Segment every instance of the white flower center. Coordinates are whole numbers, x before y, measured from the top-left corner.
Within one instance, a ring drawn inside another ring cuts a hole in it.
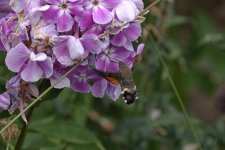
[[[44,53],[40,53],[36,54],[33,52],[31,52],[30,55],[30,59],[33,61],[45,61],[47,59],[47,55]]]

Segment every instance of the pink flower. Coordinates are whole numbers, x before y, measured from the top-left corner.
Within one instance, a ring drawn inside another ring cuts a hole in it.
[[[11,49],[8,53],[5,61],[7,66],[9,70],[19,73],[24,81],[28,81],[33,82],[37,81],[41,78],[44,77],[49,78],[53,73],[53,64],[50,57],[49,57],[44,53],[35,53],[26,47],[23,43],[19,43],[16,47]]]
[[[113,16],[111,12],[113,8],[119,4],[120,2],[121,4],[121,0],[89,0],[84,4],[86,4],[85,7],[87,10],[91,10],[94,22],[98,24],[106,24],[110,22],[113,18]]]
[[[42,12],[46,20],[56,21],[57,27],[57,31],[60,32],[64,32],[69,31],[71,30],[74,23],[74,18],[73,20],[72,14],[74,14],[78,15],[82,11],[82,7],[79,5],[74,4],[79,2],[79,0],[45,0],[45,1],[50,4],[47,4],[43,6],[43,10],[47,10]]]

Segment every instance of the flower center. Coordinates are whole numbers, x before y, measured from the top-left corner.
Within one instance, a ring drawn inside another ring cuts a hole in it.
[[[66,3],[62,3],[64,4],[61,4],[61,8],[63,9],[67,9],[67,7],[68,7]]]
[[[93,2],[93,6],[94,4],[95,6],[99,4],[99,0],[94,0]]]
[[[81,80],[82,79],[86,79],[86,74],[82,73],[80,75]]]

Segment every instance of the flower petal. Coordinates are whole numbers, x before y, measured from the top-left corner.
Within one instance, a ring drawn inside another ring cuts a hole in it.
[[[139,23],[131,23],[129,27],[123,30],[123,32],[127,38],[128,40],[133,41],[137,40],[141,35],[141,30],[142,32],[141,27]]]
[[[116,100],[120,97],[121,93],[121,86],[120,85],[116,86],[117,87],[110,85],[112,84],[108,84],[108,86],[106,92],[109,97],[113,100]]]
[[[143,10],[144,6],[144,4],[142,0],[132,0],[133,2],[139,10]]]
[[[143,51],[145,44],[142,43],[138,45],[137,50],[137,55],[141,55]]]
[[[75,59],[81,57],[84,53],[84,49],[82,44],[80,40],[72,36],[71,35],[67,42],[67,46],[69,51],[69,56],[70,54],[71,59]]]
[[[5,60],[6,65],[8,68],[10,70],[14,72],[19,72],[19,71],[24,64],[26,60],[28,60],[30,54],[30,50],[22,43],[21,43],[16,46],[16,47],[11,49],[8,53]]]
[[[25,1],[23,0],[10,0],[9,6],[13,9],[13,11],[17,12],[15,13],[20,13],[24,8],[25,4]]]
[[[93,85],[91,89],[92,93],[93,96],[96,97],[102,98],[105,94],[105,91],[107,87],[107,81],[105,79],[101,79],[97,81],[96,81],[94,85]]]
[[[66,11],[60,10],[59,12],[58,10],[57,23],[57,31],[60,32],[66,32],[71,30],[74,23],[74,20],[68,11]]]
[[[57,17],[57,15],[59,10],[60,9],[56,6],[45,5],[39,8],[40,11],[44,10],[43,11],[43,16],[46,20],[50,20],[48,19],[53,20]],[[48,8],[47,10],[45,9]]]
[[[113,47],[110,49],[110,54],[108,55],[112,58],[114,58],[118,61],[124,61],[128,56],[129,58],[130,53],[131,52],[122,47]]]
[[[69,9],[72,14],[77,15],[81,15],[84,11],[83,12],[83,7],[74,5],[70,5],[72,6],[69,6]]]
[[[119,20],[124,22],[128,22],[133,21],[138,13],[138,11],[135,5],[132,1],[123,1],[122,3],[117,6],[116,10],[116,14]]]
[[[70,81],[69,78],[66,77],[56,85],[54,84],[63,76],[58,73],[55,73],[50,79],[51,85],[54,85],[55,88],[60,89],[67,87],[71,86],[70,85]]]
[[[85,50],[94,54],[99,54],[101,50],[102,47],[101,42],[97,36],[92,34],[93,35],[87,35],[82,37],[81,40],[81,41],[84,46]]]
[[[43,72],[40,66],[39,67],[37,62],[30,61],[30,59],[28,63],[25,67],[21,73],[21,77],[24,81],[33,82],[37,81],[42,77],[43,73]]]
[[[48,3],[54,5],[59,5],[60,4],[60,0],[44,0]]]
[[[56,46],[53,47],[53,52],[56,57],[56,58],[59,62],[61,64],[67,66],[69,66],[73,64],[73,60],[71,59],[67,48],[66,47],[66,43],[61,43],[63,44],[60,44]]]
[[[119,71],[119,63],[117,62],[111,61],[111,60],[107,63],[106,68],[106,72],[115,72]]]
[[[44,61],[38,62],[38,63],[41,67],[44,74],[46,78],[50,78],[48,77],[52,76],[53,72],[53,65],[52,61],[50,57],[46,57],[48,58]]]
[[[101,1],[102,5],[107,8],[114,8],[115,7],[119,4],[120,4],[122,0],[103,0],[105,1]]]
[[[7,110],[9,108],[10,104],[10,97],[8,93],[6,92],[0,95],[0,109],[5,110]]]
[[[19,108],[21,115],[22,118],[26,124],[28,123],[25,115],[24,108],[22,101],[19,101]]]
[[[89,11],[85,11],[87,12],[82,12],[84,13],[80,15],[75,17],[76,20],[81,30],[82,31],[86,29],[87,28],[88,28],[94,24],[93,18],[91,12]]]
[[[33,84],[29,83],[31,84],[28,84],[28,87],[30,91],[29,91],[32,96],[38,97],[39,95],[39,91],[37,87]]]
[[[92,13],[94,22],[98,24],[105,24],[109,23],[112,19],[113,18],[111,14],[108,10],[101,6],[97,7],[95,7],[94,6],[93,11]]]
[[[74,91],[82,93],[89,93],[90,91],[90,86],[86,80],[84,79],[75,79],[77,80],[73,80],[71,84],[71,87]]]
[[[114,36],[111,42],[113,45],[118,46],[120,47],[124,45],[127,41],[126,37],[121,33],[119,33],[119,34]]]
[[[31,60],[34,61],[43,61],[47,59],[47,55],[44,53],[40,53],[36,54],[33,52],[31,52],[30,57]]]
[[[99,70],[106,71],[106,64],[107,58],[109,62],[109,58],[107,57],[105,56],[107,55],[101,54],[98,56],[98,58],[96,62],[96,68]]]

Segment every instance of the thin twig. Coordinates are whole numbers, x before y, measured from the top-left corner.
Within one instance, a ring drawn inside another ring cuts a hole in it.
[[[159,0],[157,0],[152,3],[147,7],[139,13],[139,16],[142,16],[147,14],[153,6],[154,6],[159,2],[161,1]]]

